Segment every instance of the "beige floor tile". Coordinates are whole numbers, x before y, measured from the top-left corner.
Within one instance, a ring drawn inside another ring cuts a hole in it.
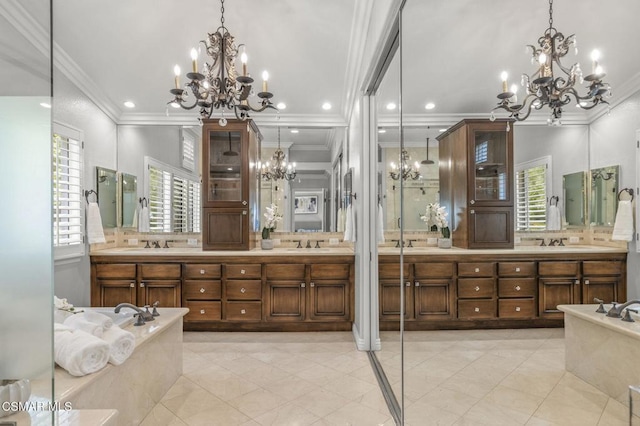
[[[344,406],[349,402],[343,397],[326,389],[318,388],[292,401],[294,403],[306,409],[319,417],[324,417]]]
[[[261,425],[266,426],[280,426],[289,425],[304,426],[311,425],[320,419],[319,417],[294,403],[290,402],[255,418],[254,420]]]
[[[296,372],[294,375],[297,377],[315,384],[319,386],[322,386],[332,381],[336,380],[345,376],[344,374],[331,368],[319,364],[312,368],[311,368]]]
[[[334,425],[367,426],[381,425],[388,421],[391,416],[379,413],[369,407],[355,402],[351,402],[334,412],[326,416],[323,420],[327,422],[327,424]]]
[[[262,369],[270,365],[257,359],[247,355],[244,355],[237,358],[219,361],[217,364],[226,369],[234,373],[239,374],[249,372],[255,370]]]
[[[566,373],[547,398],[547,401],[551,399],[556,400],[563,401],[570,406],[578,408],[583,411],[586,411],[601,414],[605,407],[609,398],[593,386],[579,379],[570,373]]]
[[[192,374],[189,378],[208,391],[212,394],[224,401],[226,401],[260,388],[257,384],[245,378],[223,369],[218,370],[210,370],[199,375]]]
[[[629,426],[629,408],[613,398],[609,398],[608,402],[598,423],[598,426]],[[638,424],[638,418],[635,418],[633,424]]]
[[[334,380],[322,386],[323,388],[333,392],[351,401],[359,397],[372,390],[377,388],[377,386],[356,378],[349,376],[344,376],[344,377]]]
[[[201,412],[210,410],[214,407],[221,407],[226,404],[210,393],[202,389],[198,389],[173,398],[165,400],[161,403],[174,414],[184,420],[192,416]]]
[[[509,426],[524,425],[529,420],[530,415],[524,413],[506,406],[493,404],[485,399],[483,399],[469,409],[463,418],[480,422],[479,424],[486,424],[494,426]]]
[[[183,375],[178,378],[174,384],[161,399],[163,401],[168,399],[172,399],[189,393],[198,390],[202,390],[202,387],[201,387],[187,378]]]
[[[418,425],[449,426],[454,424],[461,416],[457,414],[448,411],[440,407],[422,402],[417,402],[406,407],[404,416],[405,422],[411,425]]]
[[[173,413],[162,404],[157,404],[148,415],[144,419],[140,426],[183,426],[187,424],[181,420]]]
[[[294,374],[310,369],[317,368],[322,365],[301,356],[294,354],[289,354],[287,358],[277,361],[271,364],[289,373]]]
[[[332,368],[342,373],[347,374],[352,372],[363,367],[370,366],[369,358],[360,358],[362,357],[355,358],[344,354],[322,362],[321,364],[327,367]]]
[[[479,398],[474,397],[464,393],[447,389],[440,387],[438,387],[427,393],[424,397],[417,401],[417,403],[421,402],[428,403],[434,406],[455,414],[462,416],[474,405],[479,401]]]
[[[460,392],[479,399],[483,398],[487,394],[495,387],[495,384],[489,383],[484,380],[469,378],[456,374],[439,385],[440,387],[451,390]]]
[[[222,405],[214,407],[210,407],[210,409],[202,411],[186,418],[183,420],[190,426],[227,426],[243,424],[251,420],[250,418],[229,405],[223,403]]]
[[[564,375],[564,371],[556,371],[542,370],[530,367],[521,367],[515,370],[499,383],[500,385],[544,398],[548,395],[558,383]]]
[[[266,367],[261,369],[252,370],[241,374],[239,376],[244,379],[252,382],[262,387],[270,383],[292,377],[293,375],[277,367],[270,365]]]
[[[264,389],[260,388],[232,399],[228,401],[229,404],[248,416],[253,419],[274,409],[287,402],[285,398],[268,391]]]
[[[535,412],[543,401],[544,398],[499,385],[482,399],[482,402],[518,411],[529,417]]]
[[[383,414],[389,414],[388,407],[381,390],[377,388],[371,391],[364,394],[360,397],[355,399],[354,402],[367,406]]]
[[[567,426],[596,426],[602,414],[581,410],[573,406],[567,404],[566,401],[554,399],[550,397],[545,400],[534,414],[531,419],[527,424],[547,424],[539,421],[549,422],[548,424]]]
[[[294,376],[289,377],[281,380],[266,384],[262,387],[265,389],[284,398],[285,400],[290,401],[306,394],[318,388],[319,386]]]

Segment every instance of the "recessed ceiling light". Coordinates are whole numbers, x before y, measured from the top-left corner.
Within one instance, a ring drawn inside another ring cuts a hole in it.
[[[379,131],[377,132],[381,134],[386,133],[386,129],[381,128],[382,129],[377,130]]]
[[[125,107],[130,108],[134,108],[136,104],[131,101],[125,101],[124,104]]]
[[[39,104],[41,105],[39,106],[43,106],[42,107],[50,109],[51,107],[52,106],[48,103],[43,102]]]
[[[333,107],[332,106],[329,102],[325,102],[324,104],[323,102],[322,108],[325,110],[329,110]]]
[[[440,131],[441,133],[447,131],[447,129],[445,128],[441,129],[439,129],[439,133]]]
[[[299,130],[297,129],[291,129],[290,132],[293,133],[299,133]]]
[[[386,107],[387,110],[392,110],[396,109],[396,104],[392,102],[391,102],[387,104]]]
[[[276,105],[276,107],[277,109],[282,110],[286,109],[286,104],[282,102],[281,102]]]
[[[425,105],[425,109],[430,110],[435,108],[435,104],[431,102],[430,102]]]

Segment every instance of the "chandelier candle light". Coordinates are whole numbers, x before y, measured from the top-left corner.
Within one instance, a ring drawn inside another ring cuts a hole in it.
[[[272,157],[270,163],[268,160],[265,164],[258,163],[259,177],[266,181],[284,179],[288,181],[295,179],[296,175],[296,163],[287,163],[285,155],[280,146],[280,127],[278,127],[278,146]]]
[[[199,41],[205,46],[207,55],[212,59],[211,64],[205,62],[202,73],[198,72],[198,52],[195,48],[191,50],[192,72],[185,74],[189,81],[185,86],[189,90],[181,89],[180,80],[181,71],[178,65],[174,66],[175,82],[175,88],[169,91],[175,98],[168,103],[174,107],[190,110],[196,107],[200,107],[200,120],[210,118],[214,110],[221,110],[222,116],[219,121],[220,126],[225,126],[227,121],[224,117],[224,109],[232,110],[236,118],[244,121],[248,119],[250,111],[260,112],[268,108],[275,109],[270,100],[274,95],[268,91],[267,81],[269,77],[267,71],[263,72],[262,91],[256,95],[261,99],[259,106],[252,106],[249,102],[249,96],[253,94],[251,85],[254,81],[247,71],[247,56],[243,45],[236,46],[234,37],[228,31],[224,24],[224,0],[221,0],[221,26],[213,33],[209,33],[206,40]],[[235,65],[236,58],[239,52],[239,47],[243,48],[240,57],[242,65],[242,75],[238,76]],[[190,91],[194,98],[193,103],[187,104],[187,100]]]
[[[600,103],[609,104],[603,96],[611,96],[609,84],[601,81],[606,76],[598,62],[600,55],[597,50],[592,53],[593,66],[591,74],[584,77],[579,63],[575,63],[569,68],[563,66],[560,60],[567,54],[573,45],[577,55],[577,41],[574,33],[567,38],[553,27],[553,0],[549,0],[549,27],[538,40],[539,49],[532,45],[528,45],[532,52],[532,63],[536,65],[536,71],[531,77],[526,74],[522,75],[521,84],[526,88],[526,97],[518,104],[516,84],[509,88],[508,83],[508,76],[506,72],[501,73],[502,85],[502,92],[497,96],[500,101],[491,114],[491,121],[495,120],[494,111],[498,109],[503,109],[510,113],[510,117],[521,122],[528,118],[533,108],[539,110],[546,104],[552,109],[547,124],[554,125],[561,125],[562,108],[574,99],[578,107],[587,110],[591,109]],[[580,95],[574,85],[588,81],[587,93]]]
[[[409,179],[416,180],[421,177],[420,170],[419,171],[420,166],[418,162],[416,161],[413,166],[408,163],[412,160],[411,159],[407,151],[403,149],[400,156],[400,165],[397,165],[393,162],[390,163],[391,170],[389,172],[390,177],[394,180],[398,180],[401,178],[405,180]]]

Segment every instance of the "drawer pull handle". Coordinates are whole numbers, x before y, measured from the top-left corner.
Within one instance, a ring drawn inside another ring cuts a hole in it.
[[[143,282],[141,282],[139,286],[140,288],[144,288],[145,287],[145,283]]]
[[[200,293],[205,293],[205,288],[201,288],[200,291]]]
[[[243,315],[246,314],[246,310],[245,309],[241,309],[240,313]]]
[[[580,284],[580,280],[577,280],[577,278],[574,282],[575,285],[579,285]]]
[[[516,267],[515,270],[515,272],[520,272],[521,271],[520,267]]]
[[[200,269],[200,273],[201,275],[205,274],[205,270],[204,269]]]
[[[515,288],[516,291],[521,291],[521,287],[518,285],[516,285]]]
[[[480,291],[480,287],[478,286],[477,286],[473,289],[477,292]]]
[[[590,283],[590,281],[589,280],[585,280],[584,283],[585,285],[589,285]]]
[[[515,308],[516,313],[517,312],[520,312],[521,310],[521,309],[519,306]]]
[[[480,270],[479,268],[475,268],[475,270],[473,270],[477,273],[481,271]]]
[[[247,215],[247,211],[245,210],[244,210],[241,212],[243,213],[241,214],[246,216]]]
[[[130,285],[131,288],[134,288],[135,287],[135,283],[133,282],[131,282]]]
[[[303,288],[307,287],[306,286],[306,282],[305,284],[304,282],[299,285]]]
[[[417,280],[415,283],[416,288],[417,287],[421,286],[420,285],[420,284]]]
[[[474,310],[476,312],[480,312],[480,308],[479,307],[475,307]]]
[[[246,290],[244,287],[240,289],[240,292],[244,294],[246,291]]]
[[[405,284],[406,287],[410,287],[411,285],[411,284],[408,280]]]
[[[240,272],[242,272],[240,273],[244,275],[245,274],[245,270],[243,269],[242,268]]]
[[[205,314],[205,310],[203,309],[201,309],[200,312],[200,314]]]
[[[310,285],[310,287],[315,287],[315,283],[313,282],[311,282]]]

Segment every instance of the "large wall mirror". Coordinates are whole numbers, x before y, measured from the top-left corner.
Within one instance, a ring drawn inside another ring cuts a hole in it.
[[[117,227],[117,207],[118,183],[116,171],[101,167],[96,167],[96,180],[97,194],[103,228],[113,228]]]
[[[118,224],[120,227],[127,228],[135,227],[137,224],[138,202],[137,177],[134,175],[126,173],[120,173],[118,190]]]
[[[605,167],[592,169],[590,172],[591,187],[590,196],[590,223],[594,226],[602,226],[613,227],[615,220],[617,210],[619,181],[619,165]]]

